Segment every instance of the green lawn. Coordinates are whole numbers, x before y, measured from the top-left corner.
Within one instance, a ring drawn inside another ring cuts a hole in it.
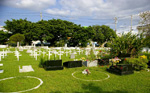
[[[64,68],[64,70],[48,71],[46,71],[42,68],[38,67],[40,59],[39,57],[37,61],[32,57],[24,50],[23,52],[19,52],[23,55],[20,57],[20,61],[17,61],[17,59],[14,55],[14,53],[9,53],[8,56],[3,59],[0,63],[3,63],[3,67],[0,67],[0,68],[4,69],[4,73],[0,73],[0,79],[2,79],[10,77],[16,77],[16,78],[0,81],[0,92],[11,92],[20,91],[33,88],[33,87],[37,86],[40,82],[39,80],[32,78],[27,78],[23,76],[32,76],[37,77],[43,80],[43,84],[37,89],[26,92],[29,93],[150,93],[150,72],[145,71],[135,72],[133,73],[135,74],[121,76],[119,75],[112,74],[106,71],[107,66],[101,67],[93,67],[87,68],[91,71],[91,75],[83,75],[81,72],[87,67],[71,68]],[[24,65],[32,65],[34,72],[20,73],[19,72],[19,66],[23,66]],[[86,81],[74,78],[72,75],[73,72],[75,77],[87,80],[102,80],[100,81]],[[68,57],[67,58],[64,54],[62,57],[63,62],[70,60],[68,55]],[[76,58],[80,58],[86,55],[81,55]],[[109,78],[105,80],[105,78],[107,78],[107,74],[111,77]],[[15,49],[10,49],[13,50]]]

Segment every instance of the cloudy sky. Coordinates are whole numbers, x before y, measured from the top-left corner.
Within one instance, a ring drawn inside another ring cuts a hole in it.
[[[114,18],[116,17],[118,18],[117,23],[117,32],[120,33],[124,32],[129,30],[131,25],[131,15],[133,15],[133,28],[135,31],[137,25],[140,25],[139,22],[140,19],[138,15],[139,13],[150,10],[150,0],[0,0],[0,24],[1,26],[5,25],[3,21],[14,19],[18,19],[23,18],[21,19],[27,18],[27,20],[31,21],[36,22],[40,20],[40,11],[42,14],[42,19],[46,20],[55,19],[60,18],[58,19],[67,20],[73,22],[77,24],[81,24],[81,26],[100,25],[107,25],[111,27],[113,29],[115,29],[115,24]]]

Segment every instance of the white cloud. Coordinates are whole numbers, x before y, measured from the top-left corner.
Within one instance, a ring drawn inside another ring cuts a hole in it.
[[[150,9],[149,2],[150,4],[150,0],[132,0],[61,0],[56,3],[60,5],[60,7],[58,8],[56,6],[54,9],[51,8],[46,10],[48,13],[57,15],[58,14],[59,16],[61,11],[63,12],[68,11],[70,11],[66,13],[66,16],[68,16],[68,15],[72,17],[79,17],[86,16],[98,19],[104,19],[117,17],[124,17],[128,15],[140,13],[139,12],[145,11],[149,9]],[[49,10],[54,10],[53,11],[52,13],[47,11]],[[54,11],[55,9],[56,7],[57,9],[57,10],[58,11]]]
[[[66,16],[70,14],[70,11],[68,10],[61,10],[54,8],[56,9],[47,9],[46,12],[53,15]]]
[[[54,6],[56,4],[56,0],[7,0],[3,2],[5,5],[12,6],[18,8],[22,8],[26,9],[39,11],[49,7],[52,6]]]
[[[19,8],[23,8],[33,10],[39,10],[39,11],[44,9],[47,13],[51,14],[60,15],[62,14],[63,16],[67,15],[65,16],[77,17],[86,16],[99,19],[104,19],[117,17],[130,15],[132,14],[136,14],[143,11],[149,10],[150,8],[149,3],[150,5],[150,0],[5,0],[4,3],[6,5],[15,7]]]

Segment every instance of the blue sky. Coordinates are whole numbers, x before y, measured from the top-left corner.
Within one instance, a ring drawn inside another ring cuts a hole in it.
[[[54,18],[56,19],[60,19],[70,21],[75,23],[76,24],[81,24],[81,26],[103,25],[107,25],[111,27],[113,29],[115,28],[114,19],[116,17],[118,18],[117,23],[117,32],[120,33],[129,31],[131,23],[130,24],[131,19],[131,15],[133,15],[133,29],[136,33],[136,26],[140,25],[139,23],[140,19],[138,15],[139,13],[150,10],[150,0],[0,0],[0,26],[4,26],[5,25],[4,21],[14,19],[18,19],[22,18],[23,19],[27,18],[27,20],[31,21],[36,22],[40,20],[40,12],[42,12],[43,19],[45,20],[49,20]]]

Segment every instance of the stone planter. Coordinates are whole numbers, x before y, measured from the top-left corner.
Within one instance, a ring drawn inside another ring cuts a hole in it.
[[[89,67],[96,67],[98,64],[98,60],[93,60],[95,61],[86,61],[82,63],[84,66]]]

